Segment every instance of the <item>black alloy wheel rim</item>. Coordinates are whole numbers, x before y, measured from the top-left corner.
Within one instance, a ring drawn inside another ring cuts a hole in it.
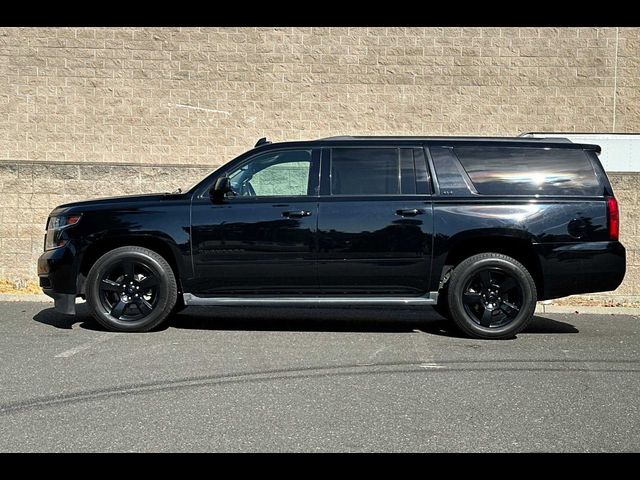
[[[465,311],[475,323],[482,327],[489,328],[500,328],[512,322],[520,313],[523,303],[524,295],[521,283],[513,274],[497,267],[490,267],[478,271],[466,282],[463,292],[463,303]]]
[[[132,260],[127,260],[110,267],[101,278],[99,285],[99,295],[102,306],[113,318],[123,321],[138,321],[150,315],[157,305],[159,296],[160,278],[154,270],[144,263]]]

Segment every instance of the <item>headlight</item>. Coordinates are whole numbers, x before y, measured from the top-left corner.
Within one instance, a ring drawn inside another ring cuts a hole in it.
[[[64,246],[66,244],[66,240],[60,238],[63,230],[76,224],[80,221],[81,215],[64,215],[62,216],[53,216],[48,218],[45,240],[45,250],[50,250]]]

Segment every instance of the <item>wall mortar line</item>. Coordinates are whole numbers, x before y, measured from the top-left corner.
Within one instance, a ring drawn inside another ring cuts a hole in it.
[[[612,133],[616,133],[616,119],[617,97],[617,80],[618,58],[619,32],[619,27],[616,27],[615,55],[614,60],[614,76],[613,99],[613,114],[612,129]]]

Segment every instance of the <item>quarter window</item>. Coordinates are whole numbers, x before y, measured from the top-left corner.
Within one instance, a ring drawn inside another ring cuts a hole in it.
[[[451,148],[440,146],[434,146],[429,148],[441,193],[442,195],[463,196],[470,195],[471,189],[469,180],[467,179],[463,169],[458,160],[453,153]]]
[[[479,194],[498,195],[598,195],[603,192],[591,163],[582,149],[540,148],[460,147],[455,149],[456,154]]]

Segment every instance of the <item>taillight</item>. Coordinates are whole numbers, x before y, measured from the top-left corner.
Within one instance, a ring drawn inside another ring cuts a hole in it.
[[[615,197],[608,197],[607,202],[608,215],[609,229],[609,235],[611,240],[619,240],[619,229],[620,225],[619,216],[619,208],[618,203]]]

